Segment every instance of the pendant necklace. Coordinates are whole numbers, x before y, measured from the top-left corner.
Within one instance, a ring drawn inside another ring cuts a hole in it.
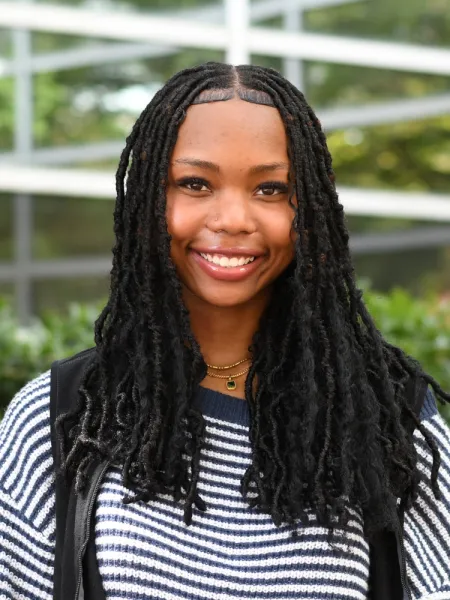
[[[207,375],[213,378],[221,379],[226,380],[226,389],[229,391],[233,391],[237,389],[237,384],[236,379],[244,375],[249,372],[250,366],[243,370],[235,374],[227,375],[214,373],[209,369],[213,369],[221,371],[230,369],[250,360],[251,359],[247,358],[239,361],[230,365],[222,366],[216,366],[206,363],[208,368]]]

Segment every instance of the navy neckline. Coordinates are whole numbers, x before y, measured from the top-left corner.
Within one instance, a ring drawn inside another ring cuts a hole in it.
[[[199,386],[194,401],[195,405],[205,416],[222,421],[248,427],[250,423],[250,415],[247,401],[230,395]],[[428,389],[421,413],[420,418],[422,422],[428,420],[437,414],[437,408],[435,399],[430,389]]]
[[[195,404],[204,415],[219,420],[239,425],[249,427],[250,419],[247,401],[239,398],[203,387],[199,386],[195,399]]]

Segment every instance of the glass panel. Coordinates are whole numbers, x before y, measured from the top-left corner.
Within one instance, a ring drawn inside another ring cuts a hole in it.
[[[335,108],[339,106],[359,106],[371,102],[378,102],[403,98],[418,98],[430,95],[448,92],[448,78],[435,75],[430,75],[418,73],[403,73],[386,69],[382,69],[309,61],[300,61],[303,79],[303,89],[308,101],[316,111],[326,108]],[[259,55],[251,55],[251,64],[273,68],[285,74],[284,60],[278,57]]]
[[[333,159],[338,185],[345,185],[408,190],[450,192],[450,156],[449,152],[450,116],[445,116],[436,118],[374,127],[361,127],[331,132],[328,136],[328,142]]]
[[[4,299],[8,302],[12,302],[13,301],[14,293],[14,284],[5,282],[0,282],[0,299]]]
[[[179,13],[188,16],[191,11],[195,11],[197,9],[206,7],[209,9],[211,6],[220,8],[220,2],[213,2],[210,0],[151,0],[151,2],[144,0],[128,0],[128,3],[137,9],[142,8],[147,12],[150,7],[152,12],[173,14],[174,18]]]
[[[110,63],[50,73],[39,73],[34,77],[35,89],[35,143],[37,147],[54,146],[110,140],[124,140],[137,117],[165,81],[177,71],[210,60],[223,60],[224,53],[204,50],[187,49],[180,52],[162,55],[146,49],[144,54],[134,60],[120,61],[120,54]],[[107,42],[105,55],[111,54],[108,50],[113,44]],[[102,55],[101,60],[108,60]]]
[[[0,261],[9,261],[13,259],[14,253],[13,230],[13,199],[10,195],[0,194]]]
[[[275,69],[280,72],[284,71],[283,70],[283,59],[278,57],[271,56],[257,55],[253,54],[255,55],[251,55],[251,64],[258,66]]]
[[[70,303],[94,303],[106,301],[109,287],[109,278],[105,277],[83,277],[85,278],[61,279],[44,279],[35,282],[33,286],[33,300],[36,313],[39,314],[48,310],[65,311]]]
[[[7,29],[0,28],[0,57],[5,58],[10,58],[12,55],[12,38],[11,31]],[[1,68],[0,71],[1,74]]]
[[[314,9],[307,12],[304,25],[306,30],[345,35],[381,39],[399,42],[448,46],[448,33],[450,29],[450,17],[447,3],[440,0],[430,0],[426,3],[421,0],[373,0],[369,2],[354,2]]]
[[[350,246],[355,248],[353,260],[358,278],[368,279],[374,288],[385,291],[397,286],[403,286],[417,294],[424,294],[430,291],[442,292],[450,287],[450,225],[440,223],[424,222],[401,219],[374,217],[364,217],[349,215],[347,219],[350,235]],[[425,236],[419,235],[423,232],[430,241],[428,246],[413,248],[409,247],[402,249],[393,247],[389,249],[390,241],[397,245],[401,239],[398,234],[409,232],[412,237],[407,241],[413,243]],[[378,251],[361,251],[361,246],[373,239],[370,234],[381,234],[377,244]],[[384,246],[379,247],[384,235],[386,236]],[[443,242],[449,240],[448,244]]]
[[[109,0],[92,3],[92,5],[97,10],[104,8],[105,10],[120,9],[128,11],[130,8],[136,11],[155,12],[163,11],[164,12],[194,9],[198,7],[209,6],[212,4],[211,0]],[[84,0],[56,0],[52,3],[57,4],[77,6],[83,5],[90,6]],[[46,3],[48,0],[35,0],[39,3]]]
[[[34,204],[35,210],[35,225],[32,249],[34,259],[41,259],[93,255],[109,255],[114,241],[113,230],[113,202],[106,200],[83,199],[77,198],[37,197]]]
[[[367,2],[361,1],[343,2],[333,5],[320,6],[304,11],[303,20],[303,28],[308,31],[346,36],[361,37],[427,45],[448,46],[448,33],[450,29],[450,14],[448,8],[448,3],[444,0],[395,0],[373,0]],[[258,26],[277,28],[283,27],[283,14],[256,22]],[[291,12],[289,0],[279,0],[279,7],[285,6]]]
[[[381,291],[387,291],[393,287],[402,286],[416,294],[423,295],[431,291],[442,292],[450,288],[450,247],[444,248],[432,248],[408,250],[400,252],[396,251],[379,254],[355,255],[354,260],[357,277],[369,280],[374,288]]]
[[[6,77],[4,78],[0,78],[0,152],[9,151],[13,150],[14,130],[14,81],[12,77]]]
[[[399,0],[395,2],[388,0],[373,0],[369,2],[344,2],[331,6],[321,7],[303,12],[302,26],[304,31],[363,39],[448,47],[450,26],[450,14],[447,3],[437,0],[426,3],[420,0]],[[448,91],[448,78],[417,73],[402,73],[381,69],[305,61],[303,66],[304,70],[304,86],[308,99],[315,108],[329,105],[334,107],[337,103],[345,105],[379,99],[405,97],[417,97],[432,93]],[[283,29],[283,12],[278,16],[256,24],[265,27]],[[270,64],[273,60],[254,57],[257,64]],[[289,2],[284,3],[289,8]]]
[[[108,171],[111,175],[112,179],[114,179],[116,171],[118,167],[121,153],[126,144],[125,138],[122,139],[124,140],[112,142],[114,145],[114,156],[111,156],[111,152],[107,152],[110,154],[110,158],[105,158],[101,160],[86,160],[73,163],[70,166],[74,168],[81,168],[84,170],[91,170]]]
[[[308,100],[315,108],[338,105],[343,106],[354,105],[391,99],[420,97],[432,94],[448,91],[448,82],[445,77],[412,73],[402,73],[386,69],[381,69],[326,63],[306,62],[304,67],[306,89]]]
[[[36,31],[31,33],[32,50],[34,54],[43,54],[70,49],[83,48],[88,44],[92,43],[92,37],[77,36],[64,34],[60,34],[52,32],[44,32]]]
[[[406,231],[414,228],[426,228],[430,229],[437,228],[442,228],[442,223],[437,222],[413,220],[405,218],[377,217],[353,215],[346,215],[347,225],[351,235],[360,234],[369,232],[376,233],[380,233],[400,231]]]

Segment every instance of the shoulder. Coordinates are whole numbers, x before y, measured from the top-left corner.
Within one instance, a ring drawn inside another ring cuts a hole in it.
[[[0,475],[4,470],[4,461],[7,457],[7,451],[17,449],[17,444],[38,432],[43,433],[47,428],[50,435],[50,371],[48,371],[26,384],[12,399],[0,424]]]
[[[447,563],[450,552],[450,429],[438,411],[433,393],[428,389],[422,408],[420,416],[423,426],[433,439],[440,456],[440,464],[438,478],[440,493],[440,500],[435,497],[430,484],[433,462],[432,452],[422,433],[417,428],[414,435],[417,457],[417,465],[422,477],[417,498],[413,506],[405,515],[405,545],[409,575],[414,598],[424,598],[433,593],[442,593],[450,583],[450,568]]]
[[[447,497],[450,500],[448,493],[450,490],[448,480],[450,469],[450,428],[438,411],[437,404],[432,390],[428,389],[424,400],[420,414],[420,420],[424,428],[434,442],[437,449],[440,455],[440,471],[438,480],[441,487],[444,486]],[[416,429],[414,435],[415,444],[417,452],[418,462],[418,468],[430,476],[433,463],[433,454],[429,444],[420,430]]]
[[[420,420],[423,426],[433,439],[440,454],[442,471],[444,474],[446,470],[450,470],[450,430],[449,426],[439,412],[434,394],[428,387],[420,413]],[[424,468],[426,464],[430,473],[433,458],[431,449],[423,434],[416,428],[414,435],[416,449],[418,453],[418,466]]]
[[[50,370],[30,382],[19,391],[12,400],[0,425],[0,490],[11,498],[27,519],[42,530],[51,529],[54,512],[54,475],[50,428]]]
[[[427,421],[431,419],[437,415],[438,411],[436,401],[433,393],[431,389],[427,388],[422,406],[420,413],[420,421]]]

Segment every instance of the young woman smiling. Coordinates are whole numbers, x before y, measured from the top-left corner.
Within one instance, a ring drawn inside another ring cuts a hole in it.
[[[431,387],[441,400],[450,399],[413,359],[383,339],[367,311],[355,283],[342,207],[338,200],[329,152],[318,120],[300,92],[273,69],[210,63],[176,74],[145,108],[130,134],[117,171],[116,234],[109,300],[95,326],[95,348],[60,363],[24,388],[12,402],[0,427],[0,598],[191,599],[383,599],[445,600],[450,597],[450,435],[437,410]]]

